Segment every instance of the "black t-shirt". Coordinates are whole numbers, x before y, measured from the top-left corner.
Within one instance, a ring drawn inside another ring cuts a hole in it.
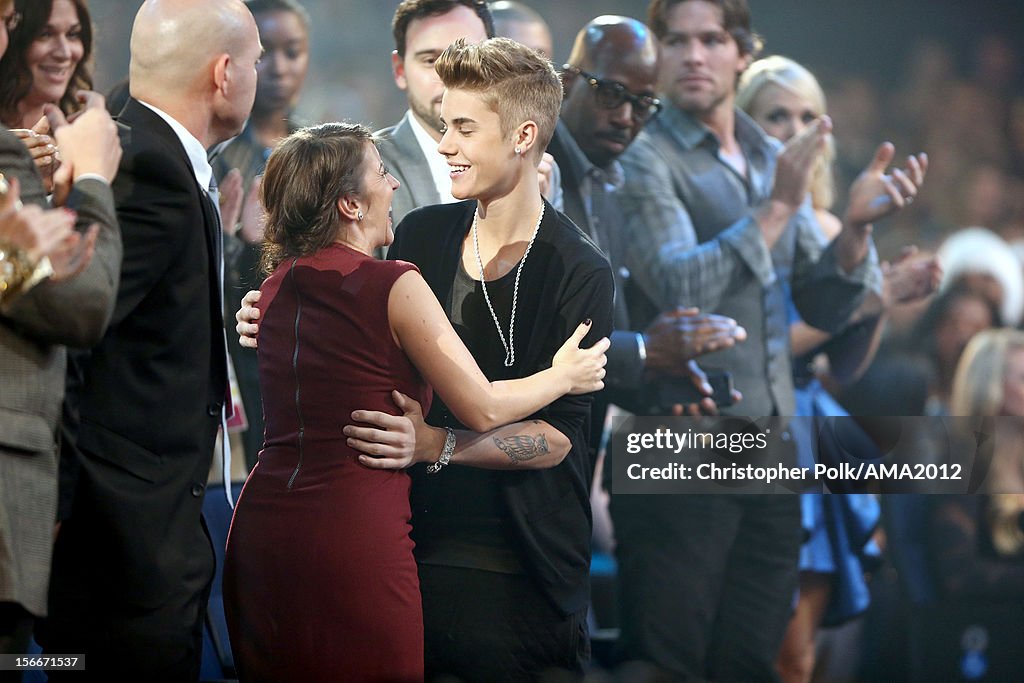
[[[515,548],[516,542],[503,501],[498,493],[503,472],[469,467],[453,467],[444,472],[447,495],[434,499],[430,516],[423,516],[417,536],[426,539],[419,547],[419,562],[518,574],[525,572]],[[479,281],[466,272],[460,259],[449,298],[444,307],[454,328],[487,378],[492,381],[516,377],[515,373],[504,366],[506,354]],[[508,274],[487,283],[487,291],[507,344],[516,272],[514,267]],[[427,421],[433,424],[447,424],[455,428],[466,428],[451,413],[440,398],[436,397]],[[517,299],[517,317],[524,314],[523,308],[530,307]],[[435,526],[436,533],[425,532]]]

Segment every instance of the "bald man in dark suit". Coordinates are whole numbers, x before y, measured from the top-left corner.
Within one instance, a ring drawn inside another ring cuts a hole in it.
[[[40,639],[47,651],[85,653],[91,670],[115,679],[188,681],[198,679],[203,617],[214,571],[214,554],[200,511],[227,390],[226,351],[221,312],[222,255],[220,223],[206,150],[238,133],[251,109],[256,87],[255,66],[262,52],[255,20],[241,0],[147,0],[137,14],[131,39],[130,98],[118,119],[125,128],[125,151],[113,193],[125,239],[120,288],[110,330],[82,366],[81,421],[77,441],[79,471],[70,515],[62,524],[55,551],[50,616]]]

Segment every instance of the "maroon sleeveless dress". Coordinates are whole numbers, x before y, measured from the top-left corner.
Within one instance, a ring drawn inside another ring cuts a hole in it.
[[[402,261],[379,261],[341,245],[331,245],[315,255],[283,262],[262,285],[258,359],[266,425],[264,446],[239,498],[229,535],[224,572],[224,601],[233,652],[242,681],[300,681],[403,682],[423,679],[423,629],[419,584],[410,535],[409,476],[403,471],[372,470],[359,464],[342,431],[356,408],[399,414],[390,394],[396,388],[428,408],[432,391],[393,340],[388,323],[387,300],[396,279],[416,266]]]

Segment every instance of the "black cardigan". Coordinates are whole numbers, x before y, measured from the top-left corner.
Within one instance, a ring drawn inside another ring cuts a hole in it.
[[[500,495],[515,537],[512,550],[551,601],[567,615],[583,608],[588,602],[591,524],[589,489],[592,473],[587,444],[592,395],[562,397],[529,418],[543,420],[563,433],[573,443],[570,452],[558,466],[549,469],[498,473],[493,479],[500,491],[481,491],[479,495]],[[545,214],[532,249],[522,271],[515,333],[517,362],[513,368],[481,368],[489,379],[524,377],[550,366],[552,356],[581,321],[591,318],[594,325],[582,345],[588,346],[612,331],[614,279],[608,262],[593,244],[569,219],[545,202]],[[470,228],[477,202],[473,201],[426,207],[411,212],[399,225],[387,257],[415,263],[447,313],[464,239]],[[443,526],[430,524],[431,499],[446,496],[444,476],[426,477],[421,468],[413,468],[413,535],[423,544],[423,533],[444,533]],[[439,426],[462,427],[437,396],[428,421]]]

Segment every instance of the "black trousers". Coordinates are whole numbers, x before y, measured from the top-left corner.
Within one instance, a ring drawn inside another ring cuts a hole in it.
[[[84,654],[90,680],[166,682],[191,682],[199,679],[204,620],[213,577],[213,552],[190,557],[180,582],[159,607],[143,607],[132,603],[119,594],[116,586],[103,579],[89,554],[88,540],[74,532],[75,518],[64,521],[56,546],[49,598],[49,616],[36,625],[37,639],[46,654]],[[82,672],[50,672],[50,681],[82,681]]]
[[[34,616],[23,608],[20,604],[7,602],[0,602],[0,654],[27,655],[31,638]],[[0,683],[19,683],[22,679],[22,671],[1,671],[0,676]]]
[[[560,681],[582,676],[584,664],[589,660],[589,639],[586,622],[586,607],[577,613],[565,616],[550,603],[530,577],[471,569],[420,564],[419,571],[423,600],[425,635],[425,664],[427,681],[460,681],[464,683],[523,683],[561,674]]]
[[[617,545],[622,657],[654,663],[670,681],[778,681],[773,665],[790,616],[798,574],[798,555],[802,536],[798,496],[794,495],[622,495],[613,497],[611,507]]]

